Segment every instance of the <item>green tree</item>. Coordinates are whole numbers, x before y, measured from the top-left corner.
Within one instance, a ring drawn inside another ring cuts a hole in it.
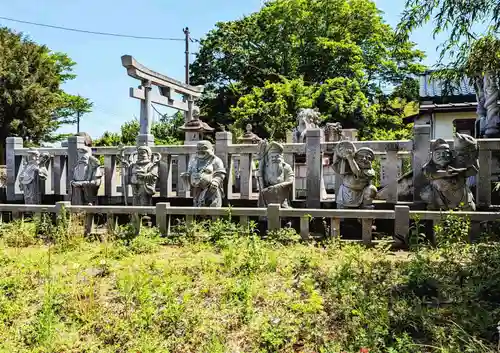
[[[90,100],[79,95],[74,96],[63,92],[61,96],[64,102],[63,106],[56,111],[56,115],[60,123],[65,124],[77,125],[76,133],[80,133],[80,121],[84,114],[90,113],[92,111],[93,103],[89,101]]]
[[[243,107],[265,111],[266,107],[255,108],[257,100],[273,92],[285,100],[289,89],[302,80],[305,86],[321,85],[334,78],[344,78],[360,89],[370,105],[383,93],[383,88],[400,86],[410,75],[421,72],[424,68],[420,63],[424,55],[414,48],[414,44],[408,41],[397,41],[394,30],[382,20],[381,14],[372,0],[276,0],[268,2],[260,11],[239,20],[219,23],[201,42],[201,48],[191,68],[191,83],[205,85],[205,92],[200,103],[204,120],[214,127],[234,124],[236,118],[248,115],[255,119],[260,113],[253,111],[245,113]],[[295,107],[293,101],[284,108],[277,104],[267,108],[279,110],[293,116]],[[324,105],[320,108],[323,114],[332,115],[332,110]],[[284,134],[270,127],[263,127],[269,133]],[[282,128],[288,128],[288,117]],[[230,112],[237,105],[236,112]],[[294,98],[294,103],[300,99]]]
[[[405,9],[398,27],[398,39],[406,42],[412,31],[431,21],[434,27],[433,36],[449,31],[447,38],[441,46],[441,60],[448,57],[449,63],[440,66],[445,77],[456,78],[470,71],[470,58],[480,59],[486,57],[498,55],[498,45],[484,45],[494,39],[498,41],[497,37],[500,32],[500,2],[496,0],[436,0],[432,1],[424,0],[406,0]],[[472,50],[478,40],[482,50]],[[495,70],[499,72],[500,66],[496,66]],[[476,55],[479,51],[483,56]]]
[[[155,144],[160,145],[166,145],[181,144],[184,138],[182,132],[178,130],[184,121],[184,115],[180,111],[171,116],[164,114],[160,120],[152,124],[151,132],[155,138]],[[123,124],[120,128],[120,133],[106,132],[93,143],[97,146],[115,146],[120,144],[127,145],[135,145],[140,131],[140,123],[136,118]]]
[[[53,52],[46,46],[37,44],[21,34],[14,32],[7,28],[0,28],[0,159],[3,164],[6,136],[18,136],[23,138],[27,143],[38,144],[43,141],[50,140],[53,134],[64,121],[59,119],[57,112],[67,104],[68,95],[61,88],[61,84],[76,77],[71,71],[75,64],[66,54]]]

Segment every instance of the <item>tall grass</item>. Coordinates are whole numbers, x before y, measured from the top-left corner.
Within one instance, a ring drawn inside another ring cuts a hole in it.
[[[82,234],[81,221],[60,219],[56,224],[44,217],[32,222],[20,222],[2,225],[0,232],[0,352],[333,352],[398,352],[405,353],[428,352],[495,352],[498,341],[496,325],[500,318],[500,245],[493,243],[466,245],[460,232],[442,242],[439,249],[429,249],[423,245],[411,254],[393,254],[384,248],[367,249],[357,245],[346,245],[334,240],[321,244],[303,244],[291,230],[282,230],[263,239],[254,235],[251,228],[238,226],[223,220],[189,225],[178,223],[169,239],[162,238],[156,230],[144,228],[137,237],[134,229],[125,227],[97,242],[72,235]],[[449,233],[456,223],[447,219],[440,231]]]

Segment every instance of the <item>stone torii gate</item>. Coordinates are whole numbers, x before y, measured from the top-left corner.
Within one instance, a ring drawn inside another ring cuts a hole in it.
[[[128,54],[121,57],[122,64],[127,70],[127,74],[141,82],[138,88],[130,87],[130,97],[141,100],[140,119],[140,132],[137,141],[137,146],[146,145],[150,146],[154,145],[154,137],[151,133],[152,119],[152,103],[176,109],[185,113],[185,125],[194,119],[197,119],[196,112],[198,108],[194,106],[194,100],[200,97],[204,90],[204,86],[192,86],[179,81],[151,70],[141,64]],[[186,132],[186,142],[197,139],[188,135],[194,132]],[[182,100],[175,100],[174,93],[180,94],[183,98]],[[158,87],[158,92],[153,90],[154,86]]]

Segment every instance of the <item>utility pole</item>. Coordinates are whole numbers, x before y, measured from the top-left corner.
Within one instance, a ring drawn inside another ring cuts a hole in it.
[[[189,54],[190,56],[189,47],[190,35],[189,28],[187,27],[183,29],[183,31],[185,35],[185,83],[188,84],[190,83],[189,74]]]

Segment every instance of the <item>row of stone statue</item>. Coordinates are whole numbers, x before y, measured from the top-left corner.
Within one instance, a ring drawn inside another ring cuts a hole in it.
[[[429,162],[424,165],[423,172],[429,182],[421,196],[431,209],[450,209],[461,208],[467,210],[475,210],[474,200],[470,188],[470,178],[476,175],[479,169],[477,141],[469,135],[456,134],[453,150],[442,138],[431,143]],[[374,152],[368,148],[357,149],[351,141],[342,141],[337,144],[331,163],[335,172],[342,179],[336,198],[338,208],[371,208],[378,190],[373,184],[375,173],[372,164],[375,158]],[[206,140],[197,143],[196,154],[189,163],[187,172],[181,175],[182,181],[192,194],[194,207],[221,207],[224,196],[223,185],[227,174],[223,161],[215,155],[212,144]],[[278,203],[285,207],[289,207],[295,178],[293,168],[283,159],[283,146],[275,142],[268,142],[263,140],[259,142],[259,172],[257,178],[260,192],[259,206],[264,207],[272,203]],[[133,205],[142,206],[152,205],[152,198],[155,193],[159,174],[160,153],[153,153],[148,146],[138,146],[136,152],[126,158],[123,152],[118,157],[123,169],[123,185],[130,185],[132,189]],[[93,156],[90,148],[86,146],[78,149],[78,162],[73,168],[72,179],[70,183],[71,203],[78,205],[95,205],[97,200],[97,192],[101,184],[102,174],[99,160]],[[46,153],[41,154],[35,149],[29,149],[28,158],[21,172],[19,180],[27,204],[41,204],[42,185],[47,176],[48,164],[51,157]],[[125,203],[127,198],[125,186]]]

